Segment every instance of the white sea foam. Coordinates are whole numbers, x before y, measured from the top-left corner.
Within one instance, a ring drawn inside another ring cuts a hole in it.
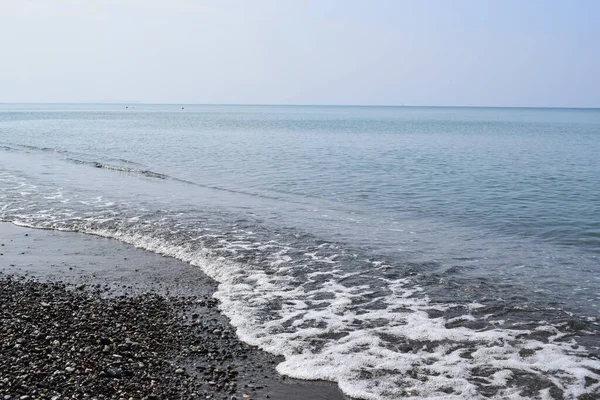
[[[390,293],[384,300],[385,308],[370,310],[367,314],[352,306],[353,301],[371,293],[368,286],[347,287],[338,283],[350,275],[338,270],[316,271],[308,275],[309,281],[303,284],[284,272],[269,274],[259,267],[234,262],[222,257],[215,257],[206,249],[170,244],[162,239],[125,231],[94,230],[89,233],[115,238],[148,250],[178,258],[198,266],[220,284],[215,296],[219,299],[221,309],[231,320],[242,340],[285,358],[277,368],[280,373],[300,379],[321,379],[335,381],[345,393],[353,397],[376,400],[396,399],[400,397],[452,399],[484,398],[479,386],[497,388],[494,398],[524,399],[530,396],[521,394],[521,388],[510,386],[515,371],[548,379],[563,391],[564,397],[574,399],[584,393],[600,391],[600,384],[586,385],[586,378],[597,379],[600,362],[586,357],[586,349],[571,342],[560,342],[561,334],[555,327],[537,327],[552,334],[546,342],[528,338],[530,331],[502,329],[478,331],[463,327],[447,328],[448,319],[429,317],[427,310],[451,307],[430,304],[427,297],[419,295],[420,290],[408,279],[386,280]],[[278,311],[264,311],[273,303],[283,304]],[[474,381],[475,370],[491,372]],[[324,300],[312,300],[325,292],[331,297]],[[284,266],[286,260],[273,260],[273,265]],[[413,341],[421,344],[403,348],[402,344]],[[541,399],[551,395],[548,390],[538,393]],[[467,313],[462,319],[475,319]]]

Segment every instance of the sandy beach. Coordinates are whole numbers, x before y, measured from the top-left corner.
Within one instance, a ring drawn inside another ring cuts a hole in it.
[[[280,359],[239,341],[228,321],[218,310],[217,300],[210,298],[216,284],[198,269],[179,261],[135,248],[116,241],[77,233],[31,229],[0,223],[0,257],[1,327],[0,394],[2,399],[76,399],[80,398],[115,399],[191,399],[195,398],[226,399],[305,399],[340,400],[345,398],[335,384],[287,379],[276,372],[275,367]]]

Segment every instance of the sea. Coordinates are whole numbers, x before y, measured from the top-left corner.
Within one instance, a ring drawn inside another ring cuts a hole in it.
[[[346,395],[359,399],[386,400],[403,398],[452,399],[600,399],[600,109],[403,107],[97,104],[0,104],[0,221],[36,228],[72,231],[111,238],[195,265],[219,283],[214,296],[242,340],[284,358],[276,370],[290,378],[335,381]]]

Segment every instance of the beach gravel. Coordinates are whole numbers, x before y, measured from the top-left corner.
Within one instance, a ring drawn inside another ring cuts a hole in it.
[[[252,398],[259,395],[257,387],[250,382],[239,382],[238,367],[247,356],[248,346],[236,339],[232,331],[211,316],[211,309],[215,308],[216,300],[209,298],[185,297],[167,297],[150,293],[106,297],[99,286],[74,286],[59,282],[46,282],[0,274],[0,386],[0,400],[21,399],[139,399]]]

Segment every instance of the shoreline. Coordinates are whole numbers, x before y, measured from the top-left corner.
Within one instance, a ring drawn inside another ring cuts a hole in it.
[[[66,393],[76,397],[85,393],[69,392],[78,384],[81,390],[115,387],[109,396],[138,399],[162,395],[156,389],[144,386],[149,375],[162,374],[160,390],[173,390],[170,398],[257,399],[261,398],[288,399],[347,400],[335,383],[296,380],[279,375],[274,368],[282,359],[241,342],[236,336],[228,320],[216,307],[217,301],[211,297],[217,285],[197,268],[183,262],[139,249],[114,240],[78,233],[26,228],[3,222],[0,226],[0,284],[4,289],[4,296],[24,296],[21,302],[5,301],[3,329],[23,329],[22,335],[4,336],[2,343],[13,355],[0,371],[0,376],[14,376],[10,384],[0,382],[0,393],[4,398],[63,399]],[[41,372],[48,368],[47,360],[38,354],[51,355],[63,363],[57,378],[62,383],[54,388],[46,378],[45,394],[35,388],[26,393],[15,383],[21,381],[35,384],[39,374],[21,373],[17,362],[24,354],[39,361]],[[38,324],[37,331],[45,330],[56,334],[31,335],[36,329],[23,327],[45,315],[45,307],[52,307],[48,301],[33,304],[41,298],[54,298],[57,305],[56,318]],[[146,362],[135,360],[130,351],[131,336],[113,328],[126,325],[136,333]],[[80,348],[79,352],[63,351],[52,338],[61,332],[72,340],[70,350]],[[158,328],[148,328],[148,322],[157,318],[152,312],[162,309],[166,323]],[[77,324],[63,324],[66,317],[78,314]],[[98,326],[106,328],[114,338],[99,335]],[[86,319],[90,315],[100,315],[102,322]],[[92,367],[82,368],[81,363],[87,359]],[[85,394],[93,397],[107,394],[90,392]],[[123,311],[119,313],[105,313],[109,309]],[[39,350],[23,352],[27,346]],[[162,351],[150,351],[157,346]],[[140,363],[148,367],[134,367]]]

